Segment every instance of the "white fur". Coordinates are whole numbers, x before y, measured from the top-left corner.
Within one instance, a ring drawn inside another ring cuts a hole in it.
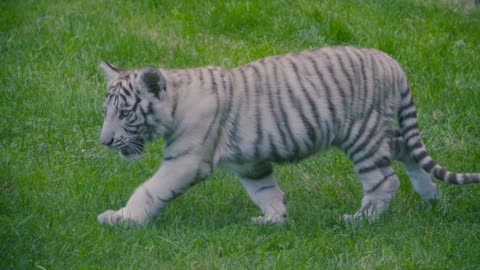
[[[217,168],[224,168],[237,174],[250,197],[261,210],[263,215],[252,220],[258,223],[284,223],[287,214],[285,195],[274,180],[271,168],[271,161],[287,161],[304,158],[335,143],[342,148],[354,163],[362,181],[364,193],[360,209],[352,215],[344,215],[345,219],[361,218],[365,216],[373,221],[387,208],[399,187],[399,181],[390,165],[391,157],[388,134],[394,127],[392,118],[400,106],[400,91],[406,89],[406,78],[399,64],[381,52],[350,47],[330,48],[262,59],[236,69],[226,70],[214,67],[180,70],[153,70],[163,77],[159,84],[166,83],[166,90],[156,95],[148,88],[152,80],[142,81],[142,72],[152,72],[152,68],[143,69],[139,71],[122,71],[124,75],[141,73],[133,83],[133,90],[142,97],[141,108],[152,110],[145,122],[155,126],[155,132],[143,139],[148,140],[165,137],[164,160],[159,169],[151,178],[137,188],[124,207],[116,211],[108,210],[98,216],[98,222],[110,224],[127,223],[144,224],[156,217],[165,205],[197,182],[205,179]],[[418,163],[413,160],[406,146],[402,144],[402,150],[406,156],[396,157],[404,162],[415,189],[427,201],[437,198],[439,194],[438,189],[429,176]],[[122,122],[108,109],[100,140],[106,144],[116,135],[122,132]],[[116,67],[103,62],[102,66],[111,87],[123,82]],[[405,121],[408,126],[417,120],[413,118]],[[378,149],[368,159],[369,149]],[[417,156],[425,150],[421,148],[414,151]],[[417,129],[412,129],[407,135],[418,133]]]

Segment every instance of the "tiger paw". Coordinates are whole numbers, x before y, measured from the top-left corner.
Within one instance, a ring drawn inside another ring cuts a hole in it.
[[[341,218],[342,220],[346,222],[350,222],[362,220],[362,216],[357,214],[352,215],[350,214],[344,214]]]
[[[284,224],[285,222],[285,217],[278,215],[273,215],[271,216],[260,216],[251,218],[252,223],[257,224]]]
[[[350,223],[363,222],[374,223],[379,217],[379,215],[375,214],[370,214],[370,215],[364,212],[359,211],[354,214],[344,214],[341,218],[343,221],[348,223],[349,221]]]
[[[122,218],[121,217],[116,211],[112,210],[108,210],[102,213],[103,214],[98,215],[97,219],[99,223],[113,225],[120,223],[121,223]]]
[[[145,224],[149,221],[148,216],[141,211],[128,211],[125,207],[117,211],[112,210],[108,210],[99,215],[98,215],[97,219],[99,223],[113,225],[121,224],[132,225],[136,224],[141,225]]]

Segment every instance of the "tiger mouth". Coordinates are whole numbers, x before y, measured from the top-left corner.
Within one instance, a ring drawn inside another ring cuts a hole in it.
[[[119,148],[122,158],[129,159],[135,159],[139,157],[143,154],[145,148],[145,144],[143,139],[137,139],[131,141],[127,144]]]

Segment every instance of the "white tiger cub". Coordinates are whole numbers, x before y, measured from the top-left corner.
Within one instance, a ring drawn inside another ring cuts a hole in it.
[[[237,174],[249,195],[263,213],[255,222],[283,223],[287,212],[284,194],[275,181],[272,172],[272,163],[299,160],[334,145],[343,150],[353,163],[360,177],[364,192],[360,209],[352,215],[344,215],[345,219],[366,217],[372,221],[386,210],[399,187],[399,180],[391,165],[392,158],[403,161],[414,188],[426,201],[434,200],[440,194],[430,175],[448,183],[461,184],[480,182],[480,174],[452,173],[440,166],[428,155],[420,138],[415,108],[405,73],[397,62],[389,56],[377,50],[344,46],[324,48],[264,58],[234,69],[210,67],[178,70],[169,70],[146,67],[136,70],[123,70],[106,62],[100,63],[108,79],[108,91],[104,106],[104,121],[100,139],[102,144],[118,149],[124,158],[138,157],[144,149],[144,142],[164,137],[164,159],[158,171],[147,181],[137,188],[124,207],[117,211],[109,210],[98,216],[98,222],[112,224],[128,222],[143,224],[156,217],[162,208],[193,185],[207,178],[218,166]],[[399,129],[393,124],[396,115],[399,122]]]

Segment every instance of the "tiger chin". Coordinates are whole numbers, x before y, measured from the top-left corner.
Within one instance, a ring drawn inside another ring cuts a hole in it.
[[[156,218],[163,207],[199,182],[206,179],[218,168],[230,171],[237,175],[253,202],[260,208],[262,215],[251,219],[257,223],[284,223],[287,216],[285,195],[274,179],[272,163],[300,160],[320,151],[333,147],[340,148],[353,163],[364,190],[359,209],[355,213],[342,216],[346,220],[367,219],[373,222],[386,210],[399,188],[399,180],[391,165],[394,159],[402,162],[416,192],[427,202],[439,198],[439,190],[432,177],[451,184],[480,183],[480,173],[452,173],[433,160],[427,152],[420,136],[415,106],[406,75],[396,60],[379,50],[344,46],[329,47],[263,58],[237,68],[227,69],[212,67],[167,70],[149,66],[138,69],[125,70],[106,62],[100,64],[107,78],[107,94],[104,104],[104,120],[100,137],[100,143],[120,151],[121,156],[127,159],[137,158],[143,153],[146,143],[160,138],[164,140],[164,159],[156,173],[136,189],[124,207],[117,210],[108,210],[98,216],[98,222],[110,224],[128,223],[144,224]]]
[[[125,160],[139,160],[142,155],[143,154],[145,145],[143,140],[138,140],[138,141],[134,143],[130,143],[120,148],[119,149],[121,158]]]

